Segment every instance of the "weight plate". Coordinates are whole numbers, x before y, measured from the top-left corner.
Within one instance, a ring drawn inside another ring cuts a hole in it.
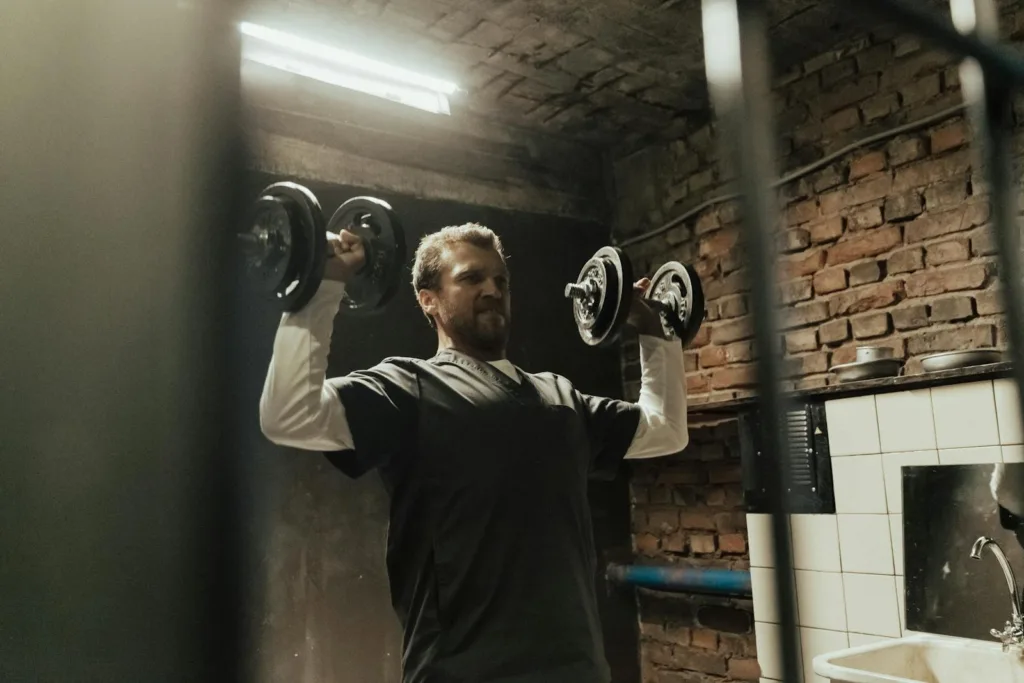
[[[660,302],[662,325],[667,336],[677,336],[685,346],[693,340],[705,318],[705,301],[700,278],[693,267],[673,261],[665,264],[657,270],[653,277],[645,298]]]
[[[386,305],[397,291],[406,257],[406,244],[404,232],[397,215],[388,203],[377,198],[362,196],[347,200],[335,211],[327,225],[327,232],[337,234],[346,229],[362,239],[366,257],[366,265],[346,284],[346,294],[341,306],[353,313],[362,313],[377,310]]]
[[[294,312],[306,305],[318,289],[323,276],[326,248],[323,212],[315,196],[307,188],[292,182],[277,182],[263,190],[253,206],[250,231],[241,236],[246,245],[248,272],[262,294],[280,304],[285,311]]]
[[[605,247],[598,250],[595,254],[582,268],[576,282],[566,287],[566,293],[573,301],[573,315],[580,335],[584,342],[591,346],[606,346],[615,341],[622,326],[628,317],[632,298],[632,268],[629,259],[619,248]]]

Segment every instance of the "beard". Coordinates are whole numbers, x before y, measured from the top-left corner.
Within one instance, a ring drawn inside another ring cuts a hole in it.
[[[458,341],[474,348],[486,351],[500,351],[504,349],[507,343],[509,331],[509,320],[507,312],[499,306],[478,308],[470,312],[459,312],[445,311],[445,326]]]

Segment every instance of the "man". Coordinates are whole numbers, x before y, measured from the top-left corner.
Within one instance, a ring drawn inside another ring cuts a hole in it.
[[[1000,524],[1003,528],[1014,532],[1019,543],[1024,547],[1024,464],[1012,462],[1007,470],[1007,464],[1001,463],[994,464],[989,484],[991,494],[998,507]]]
[[[682,350],[679,341],[662,339],[659,318],[641,299],[648,281],[638,282],[629,322],[641,333],[642,387],[638,404],[584,395],[559,375],[525,373],[504,358],[510,323],[509,277],[500,240],[487,228],[470,223],[425,236],[416,253],[412,280],[420,307],[437,333],[438,351],[432,359],[392,358],[366,370],[325,381],[333,320],[343,296],[345,281],[363,265],[362,244],[349,233],[329,237],[333,252],[322,287],[305,309],[282,317],[261,402],[261,426],[268,438],[281,445],[324,452],[336,467],[353,478],[377,468],[391,499],[387,562],[393,604],[404,630],[404,683],[606,683],[610,677],[604,655],[595,592],[596,560],[587,492],[588,475],[614,472],[621,460],[679,453],[688,443]]]

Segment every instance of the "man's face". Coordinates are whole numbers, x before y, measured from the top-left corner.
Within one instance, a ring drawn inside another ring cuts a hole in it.
[[[445,266],[442,272],[440,288],[437,294],[437,323],[455,341],[486,352],[503,352],[508,340],[510,325],[510,300],[508,272],[499,254],[493,249],[483,248],[467,243],[457,243],[445,252]]]

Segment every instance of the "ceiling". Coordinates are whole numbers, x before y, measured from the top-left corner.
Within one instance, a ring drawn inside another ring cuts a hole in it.
[[[245,18],[457,82],[463,90],[452,99],[453,117],[462,110],[513,125],[542,130],[601,146],[619,145],[625,141],[677,136],[697,119],[707,118],[707,92],[704,76],[700,0],[254,0]],[[838,9],[849,0],[768,0],[770,34],[775,72],[781,73],[865,31],[866,25]]]

